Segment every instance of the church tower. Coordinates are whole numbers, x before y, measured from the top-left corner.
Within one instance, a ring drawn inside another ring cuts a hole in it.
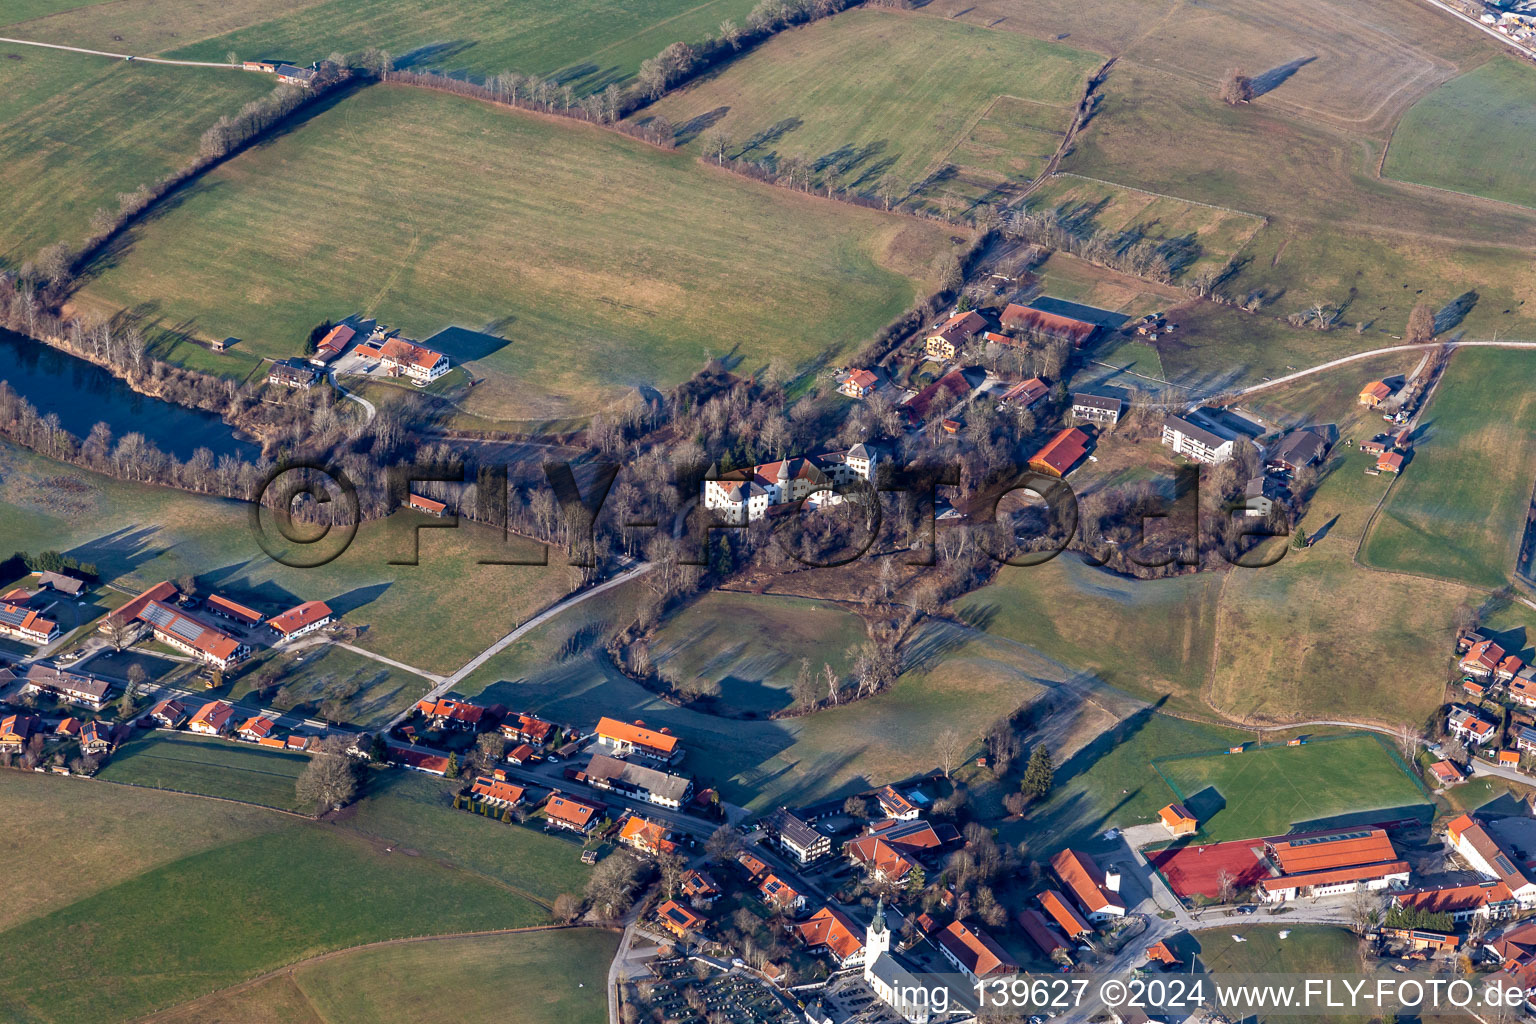
[[[866,972],[882,954],[889,952],[891,944],[891,931],[883,911],[883,896],[877,900],[877,904],[873,918],[866,932],[865,957]]]

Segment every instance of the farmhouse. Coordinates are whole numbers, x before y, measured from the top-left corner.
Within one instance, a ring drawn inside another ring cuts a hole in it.
[[[668,931],[680,938],[686,937],[690,933],[700,928],[704,923],[704,918],[673,900],[668,900],[657,907],[656,914],[657,921]]]
[[[949,360],[955,358],[960,348],[972,337],[986,328],[987,322],[981,314],[973,310],[954,314],[936,328],[925,339],[925,350],[930,357],[939,360]]]
[[[837,388],[838,392],[848,397],[858,400],[862,400],[868,397],[878,387],[879,377],[873,372],[867,369],[854,369]]]
[[[282,641],[295,639],[316,631],[331,623],[334,617],[332,610],[322,601],[307,601],[285,611],[267,622],[268,628],[272,630],[275,639]]]
[[[1177,838],[1194,834],[1198,829],[1198,820],[1182,803],[1172,803],[1159,811],[1159,818],[1162,825],[1173,837]]]
[[[703,483],[704,508],[717,511],[729,522],[740,524],[760,520],[782,506],[804,499],[819,503],[836,504],[834,489],[858,482],[873,482],[879,455],[863,443],[845,451],[809,457],[797,457],[723,473],[712,466]]]
[[[1126,915],[1126,905],[1119,895],[1120,877],[1118,872],[1104,872],[1091,856],[1068,848],[1059,852],[1049,861],[1053,872],[1092,922]]]
[[[1186,417],[1170,415],[1164,422],[1161,443],[1171,448],[1176,452],[1194,460],[1209,464],[1219,464],[1233,457],[1234,451],[1234,440],[1230,437],[1225,437]]]
[[[1037,377],[1014,384],[999,399],[999,406],[1018,406],[1026,409],[1035,405],[1049,394],[1049,386],[1041,379]]]
[[[447,373],[451,367],[449,358],[445,355],[405,339],[396,337],[387,339],[380,344],[366,343],[358,346],[357,354],[364,358],[376,358],[389,375],[408,377],[418,386],[424,386]]]
[[[1460,705],[1453,705],[1447,717],[1447,729],[1460,740],[1471,745],[1479,745],[1491,739],[1496,729],[1496,723],[1483,716],[1479,711]]]
[[[972,983],[1000,976],[1018,973],[1021,967],[987,933],[955,920],[937,934],[937,944],[944,957],[961,971]]]
[[[584,772],[586,783],[597,788],[607,789],[628,797],[671,809],[679,809],[693,792],[692,780],[602,754],[594,754]]]
[[[1375,468],[1379,472],[1398,474],[1405,464],[1405,458],[1402,454],[1395,452],[1388,452],[1378,456]]]
[[[1373,381],[1366,385],[1361,391],[1358,397],[1359,404],[1371,408],[1377,408],[1392,395],[1392,388],[1383,381]]]
[[[920,819],[909,819],[903,820],[890,819],[873,823],[866,828],[866,834],[878,836],[894,847],[910,854],[918,855],[931,851],[938,851],[951,844],[958,843],[960,837],[957,829],[951,824],[942,824],[936,828],[929,823]]]
[[[557,790],[551,792],[545,806],[546,815],[550,823],[555,827],[584,834],[590,832],[602,819],[607,809],[605,804],[567,795]]]
[[[249,656],[249,646],[233,637],[186,614],[175,607],[158,600],[150,600],[140,611],[139,618],[148,623],[156,639],[221,669],[225,669]]]
[[[417,703],[416,710],[433,730],[477,730],[487,709],[470,702],[447,698],[436,700],[424,700]]]
[[[816,829],[809,823],[785,808],[781,808],[774,816],[771,826],[777,833],[780,848],[803,866],[831,854],[831,839]]]
[[[48,571],[42,571],[36,574],[39,576],[38,583],[39,588],[52,590],[70,597],[78,597],[85,586],[85,581],[62,572]]]
[[[672,764],[680,758],[683,752],[677,737],[671,734],[667,729],[653,730],[645,727],[643,722],[627,723],[603,716],[597,724],[596,731],[597,743],[616,757],[624,758],[632,756],[644,757],[665,764]]]
[[[1447,825],[1446,836],[1455,851],[1475,870],[1487,877],[1501,882],[1522,909],[1536,908],[1536,885],[1521,865],[1521,861],[1479,822],[1467,814],[1462,814]]]
[[[1066,899],[1061,893],[1053,889],[1049,889],[1039,894],[1038,899],[1043,909],[1072,941],[1093,933],[1093,927]]]
[[[1059,955],[1069,954],[1069,949],[1066,939],[1053,929],[1040,912],[1028,907],[1019,913],[1018,921],[1025,934],[1046,958],[1055,960]]]
[[[38,664],[32,664],[24,671],[21,692],[47,696],[59,701],[99,711],[106,705],[112,685],[107,681],[87,674],[75,673]]]
[[[259,625],[264,617],[257,611],[214,593],[207,598],[206,605],[211,614],[229,619],[248,627]]]
[[[169,729],[179,728],[187,719],[187,713],[184,705],[178,700],[173,698],[160,701],[150,711],[146,717],[161,727]]]
[[[676,852],[678,844],[673,840],[671,831],[663,824],[631,813],[625,819],[617,838],[618,842],[646,854],[657,855]]]
[[[1001,317],[1002,326],[1026,337],[1038,339],[1057,339],[1069,342],[1075,347],[1082,347],[1090,341],[1097,330],[1097,324],[1017,304],[1008,304]]]
[[[0,719],[0,753],[20,753],[33,733],[39,728],[40,722],[37,717],[26,714],[12,714]]]
[[[1400,859],[1383,829],[1369,828],[1293,836],[1270,844],[1267,853],[1280,870],[1279,876],[1262,879],[1256,886],[1261,900],[1274,903],[1289,901],[1300,896],[1324,896],[1353,892],[1361,889],[1378,890],[1406,884],[1409,879],[1409,865]]]
[[[242,63],[242,67],[246,70],[274,74],[278,68],[290,62],[279,59],[264,58],[266,59],[247,60]]]
[[[216,700],[205,704],[193,714],[188,724],[188,730],[195,733],[217,736],[222,735],[229,730],[235,713],[232,705],[224,701]]]
[[[99,630],[107,631],[114,627],[125,627],[136,621],[140,621],[141,614],[151,601],[165,602],[174,599],[178,592],[173,584],[168,581],[162,581],[136,596],[105,617]]]
[[[1327,451],[1327,440],[1319,433],[1305,428],[1292,431],[1281,437],[1266,457],[1265,463],[1267,467],[1293,473],[1303,468],[1320,462]]]
[[[1079,428],[1069,427],[1061,430],[1028,460],[1029,468],[1045,475],[1063,478],[1083,459],[1091,442],[1089,435]]]
[[[341,354],[357,334],[353,328],[344,324],[338,324],[330,329],[317,344],[316,350],[309,360],[312,364],[323,367]]]
[[[842,910],[829,906],[824,906],[809,918],[793,927],[792,932],[807,949],[813,952],[825,951],[841,970],[863,964],[865,948],[862,929]]]
[[[320,372],[312,366],[307,366],[295,360],[285,360],[274,363],[270,368],[266,379],[269,384],[283,387],[308,390],[316,383]]]
[[[56,622],[43,616],[39,612],[28,607],[25,600],[16,601],[0,599],[0,635],[7,636],[29,644],[39,646],[51,643],[60,636],[60,629]],[[16,596],[19,592],[13,592],[5,598]]]
[[[1075,420],[1092,422],[1111,426],[1117,423],[1123,411],[1124,403],[1121,399],[1114,397],[1102,396],[1084,392],[1073,394],[1071,414]]]

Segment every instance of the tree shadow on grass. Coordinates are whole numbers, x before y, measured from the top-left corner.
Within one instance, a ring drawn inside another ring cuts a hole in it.
[[[1271,69],[1251,79],[1254,99],[1278,88],[1301,68],[1316,60],[1315,55],[1304,58],[1300,58]]]

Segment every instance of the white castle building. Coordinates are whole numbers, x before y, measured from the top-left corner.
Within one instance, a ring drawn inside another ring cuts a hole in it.
[[[812,507],[841,503],[842,498],[834,492],[836,487],[859,481],[874,482],[878,455],[864,443],[845,451],[806,457],[796,457],[722,473],[712,466],[703,485],[704,508],[716,511],[728,522],[742,524],[765,518],[773,509],[806,499]]]

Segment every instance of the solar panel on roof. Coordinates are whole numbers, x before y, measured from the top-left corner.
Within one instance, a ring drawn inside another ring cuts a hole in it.
[[[1495,866],[1499,868],[1501,874],[1511,874],[1515,873],[1515,869],[1512,863],[1504,853],[1499,852],[1494,859]]]
[[[190,641],[196,641],[205,631],[201,625],[186,619],[177,617],[169,626],[169,631]]]
[[[1352,832],[1336,833],[1287,841],[1289,846],[1296,848],[1306,846],[1368,837],[1373,834],[1372,830],[1361,830]]]
[[[28,613],[23,609],[13,609],[9,607],[0,607],[0,623],[4,623],[8,625],[19,626],[26,617]]]

